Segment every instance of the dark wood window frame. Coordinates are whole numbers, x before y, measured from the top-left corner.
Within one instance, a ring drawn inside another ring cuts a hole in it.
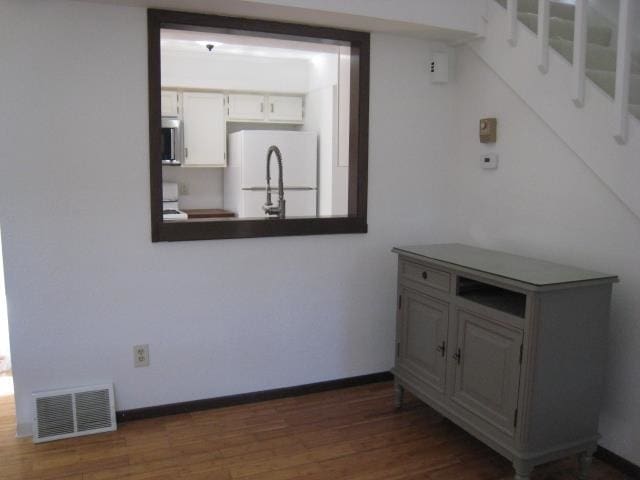
[[[369,107],[370,33],[288,23],[212,15],[148,9],[149,132],[150,148],[150,183],[152,242],[242,238],[272,236],[367,233],[367,187]],[[160,159],[161,131],[161,78],[160,33],[162,28],[205,31],[209,29],[230,33],[251,34],[351,46],[349,170],[348,215],[341,217],[299,218],[283,219],[249,219],[213,221],[164,222],[162,216],[162,167]]]

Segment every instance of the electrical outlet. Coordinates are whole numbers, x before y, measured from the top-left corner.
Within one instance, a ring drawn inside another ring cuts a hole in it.
[[[182,195],[187,195],[189,194],[189,190],[187,184],[181,183],[179,186],[179,194]]]
[[[134,353],[134,367],[149,367],[149,344],[143,345],[137,345],[133,347]]]

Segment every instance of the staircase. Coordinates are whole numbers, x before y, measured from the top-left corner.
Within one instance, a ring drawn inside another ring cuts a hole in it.
[[[483,34],[467,44],[565,143],[631,212],[640,219],[640,60],[632,55],[632,20],[635,8],[640,8],[640,0],[619,0],[620,9],[616,25],[598,20],[589,9],[587,0],[575,0],[575,5],[564,2],[545,0],[485,0],[483,18]]]
[[[586,60],[585,71],[586,77],[599,87],[613,99],[615,95],[617,52],[613,26],[608,26],[606,20],[602,19],[597,25],[588,25],[586,35]],[[575,5],[551,1],[549,5],[549,45],[570,63],[573,63],[576,9]],[[517,5],[517,20],[535,34],[538,33],[540,5],[538,0],[518,0]],[[640,58],[631,58],[631,76],[629,84],[629,111],[635,118],[640,119]],[[507,0],[496,0],[500,5],[507,9]],[[597,16],[596,12],[590,12],[589,16]]]

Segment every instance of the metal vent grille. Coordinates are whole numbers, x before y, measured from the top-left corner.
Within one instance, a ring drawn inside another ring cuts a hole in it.
[[[115,430],[116,428],[113,389],[111,385],[92,387],[85,387],[56,391],[34,393],[34,422],[33,441],[37,443],[47,441]]]
[[[83,392],[75,394],[76,408],[77,429],[82,432],[92,430],[106,428],[111,426],[110,394],[108,390],[104,389],[95,391]]]
[[[70,434],[74,432],[74,421],[72,395],[69,394],[65,395],[59,395],[48,397],[38,398],[36,401],[38,424],[38,433],[40,438],[51,437],[61,435]]]

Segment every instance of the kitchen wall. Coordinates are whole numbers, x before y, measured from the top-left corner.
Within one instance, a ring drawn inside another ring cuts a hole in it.
[[[316,56],[310,64],[310,70],[308,92],[305,98],[305,114],[303,130],[316,132],[318,136],[318,213],[322,216],[332,216],[333,208],[332,196],[333,186],[333,168],[336,152],[334,146],[338,140],[334,135],[336,128],[336,117],[338,105],[336,95],[336,86],[338,82],[338,67],[339,57],[337,53],[333,54],[323,54]]]
[[[450,161],[452,86],[431,86],[426,73],[426,41],[377,34],[372,37],[371,118],[369,173],[369,234],[151,244],[150,240],[146,46],[146,15],[144,9],[72,2],[0,0],[0,51],[1,77],[0,142],[3,146],[0,167],[0,207],[18,418],[23,431],[31,421],[30,396],[33,390],[114,381],[118,410],[309,383],[388,370],[392,364],[395,302],[395,256],[389,251],[393,245],[447,241],[450,223],[439,207],[448,189],[443,180]],[[132,345],[149,343],[151,367],[133,368]]]
[[[614,286],[611,324],[609,331],[609,352],[606,392],[600,423],[601,444],[640,465],[640,378],[637,374],[640,357],[640,219],[632,214],[586,165],[483,61],[466,47],[458,52],[455,111],[456,136],[449,161],[451,169],[449,183],[451,194],[448,198],[452,208],[449,212],[454,222],[458,241],[619,275],[621,282]],[[498,142],[492,146],[480,144],[478,138],[478,119],[491,116],[498,117]],[[481,170],[480,157],[490,150],[499,154],[498,170]]]
[[[181,186],[181,191],[179,195],[179,208],[184,209],[213,208],[223,208],[223,169],[217,168],[183,168],[175,166],[163,166],[163,181],[177,183]]]
[[[338,166],[338,156],[343,153],[348,158],[349,77],[340,71],[342,64],[349,62],[348,48],[343,48],[342,54],[338,51],[334,54],[324,54],[316,56],[311,63],[308,92],[305,98],[305,123],[302,129],[318,133],[319,188],[318,192],[319,200],[318,204],[319,216],[346,215],[348,211],[348,166]],[[340,142],[345,141],[345,132],[347,145],[345,151],[340,151]],[[346,92],[340,92],[339,88],[344,88]]]

